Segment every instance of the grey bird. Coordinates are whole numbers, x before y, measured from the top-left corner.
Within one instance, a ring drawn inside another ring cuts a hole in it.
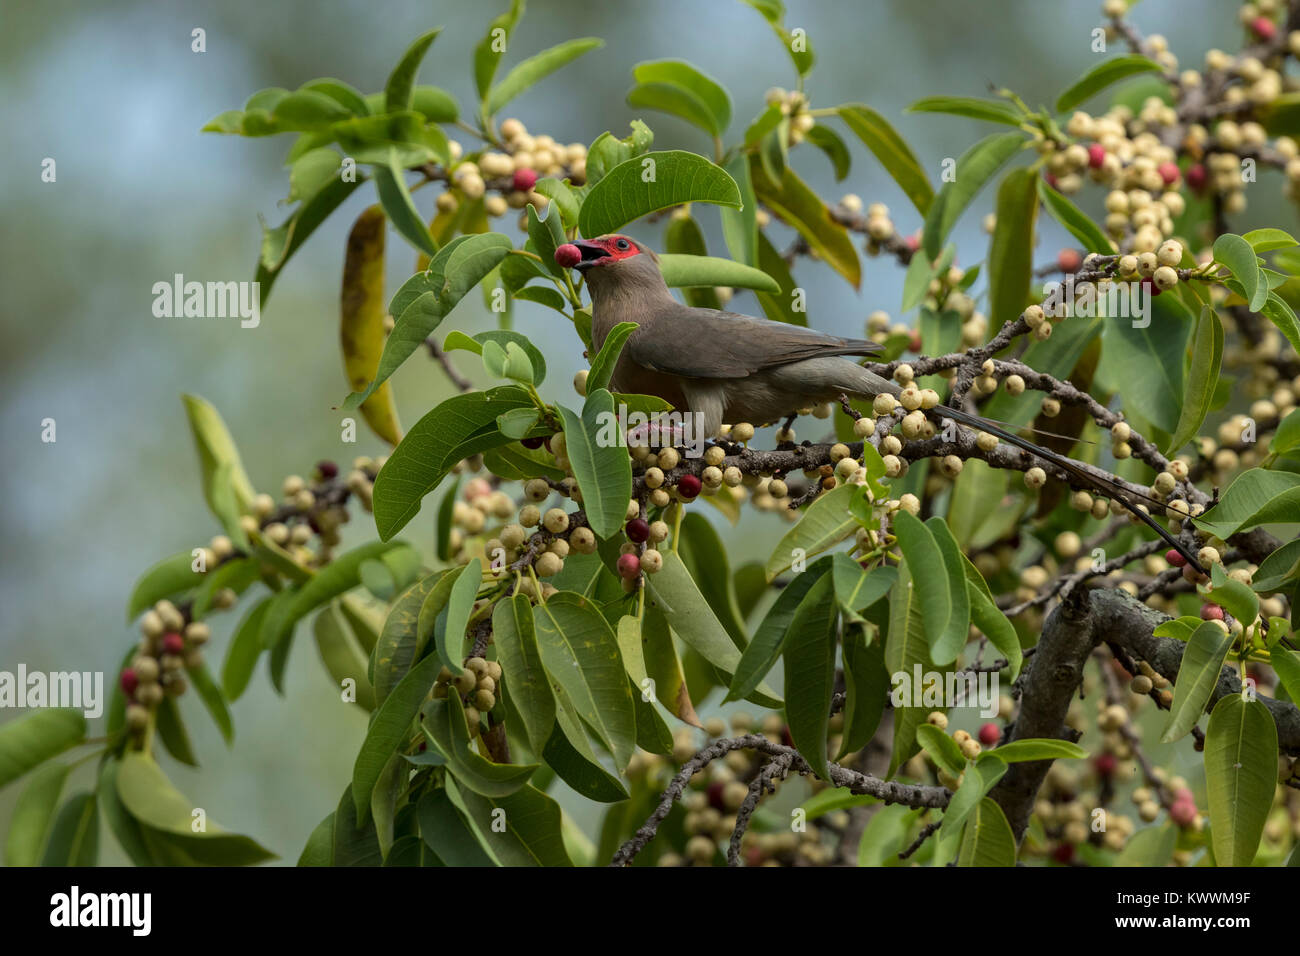
[[[614,391],[656,395],[680,410],[700,414],[705,435],[716,436],[723,423],[770,423],[792,416],[799,409],[837,400],[841,396],[868,398],[884,393],[898,396],[902,387],[845,357],[877,354],[882,347],[868,340],[843,338],[796,326],[732,312],[686,306],[675,299],[666,284],[653,251],[631,237],[615,234],[574,242],[582,257],[573,267],[584,275],[593,303],[592,344],[598,350],[614,326],[627,321],[638,326],[625,343],[610,382]],[[1070,474],[1078,483],[1114,498],[1176,549],[1198,572],[1202,570],[1193,553],[1143,510],[1129,501],[1130,491],[979,416],[941,405],[928,412],[935,419],[949,418],[971,428],[986,431]]]

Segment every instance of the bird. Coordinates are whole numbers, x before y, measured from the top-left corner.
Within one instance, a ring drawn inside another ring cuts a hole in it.
[[[556,261],[582,274],[592,299],[591,345],[598,351],[616,324],[628,322],[638,325],[625,342],[610,379],[610,389],[619,392],[658,396],[679,410],[700,415],[704,436],[717,437],[724,422],[762,424],[793,418],[797,410],[846,397],[871,398],[881,394],[900,395],[902,387],[852,360],[880,353],[882,346],[869,340],[839,337],[808,328],[732,312],[684,305],[672,295],[660,270],[658,257],[647,245],[620,233],[566,243],[557,248]],[[982,417],[940,403],[926,413],[936,420],[947,418],[973,429],[986,431],[1060,469],[1084,486],[1112,497],[1180,553],[1197,572],[1205,573],[1194,553],[1129,498],[1135,493]]]

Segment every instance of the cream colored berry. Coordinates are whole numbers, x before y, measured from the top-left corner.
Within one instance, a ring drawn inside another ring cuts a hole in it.
[[[755,430],[753,424],[741,422],[733,424],[730,430],[730,438],[738,442],[746,442],[750,440],[754,437]]]
[[[997,447],[999,440],[996,435],[986,432],[980,432],[977,436],[976,441],[977,447],[986,453],[990,452]]]
[[[538,577],[544,578],[553,576],[563,570],[563,559],[553,552],[547,551],[539,555],[534,565]]]
[[[566,530],[569,525],[569,518],[567,513],[563,509],[557,508],[552,508],[547,511],[543,517],[543,525],[547,531],[554,533],[560,533]]]
[[[1046,473],[1041,467],[1035,466],[1026,471],[1024,481],[1028,488],[1037,489],[1043,487],[1046,482]]]
[[[889,414],[894,410],[896,403],[894,396],[888,393],[881,393],[874,398],[873,403],[873,410],[878,415],[885,415]]]
[[[874,434],[876,426],[875,420],[869,417],[864,416],[855,420],[853,427],[854,435],[859,438],[865,438]]]

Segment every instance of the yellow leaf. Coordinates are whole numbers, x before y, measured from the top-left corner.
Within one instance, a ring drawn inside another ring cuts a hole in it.
[[[353,226],[348,238],[341,297],[341,347],[349,385],[355,391],[364,390],[376,374],[385,342],[384,321],[386,313],[384,294],[384,248],[386,219],[380,206],[374,205],[364,211]],[[364,418],[378,436],[395,447],[402,435],[390,382],[386,382],[360,407]]]

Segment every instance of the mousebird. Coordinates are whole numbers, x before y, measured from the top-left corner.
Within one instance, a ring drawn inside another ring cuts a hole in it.
[[[883,347],[868,340],[842,338],[802,327],[731,312],[683,305],[672,296],[660,270],[656,254],[637,240],[614,234],[569,243],[557,250],[556,260],[583,273],[593,303],[592,344],[599,351],[612,328],[627,321],[638,326],[625,343],[609,384],[613,391],[659,396],[679,410],[701,415],[705,436],[716,436],[724,423],[766,424],[793,416],[797,410],[844,397],[872,398],[883,393],[898,396],[902,387],[847,358],[877,354]],[[986,431],[1068,473],[1080,483],[1114,499],[1150,527],[1203,574],[1195,555],[1148,513],[1128,500],[1134,493],[1060,455],[1039,446],[984,418],[940,404],[927,412],[936,419],[949,418],[970,428]]]

